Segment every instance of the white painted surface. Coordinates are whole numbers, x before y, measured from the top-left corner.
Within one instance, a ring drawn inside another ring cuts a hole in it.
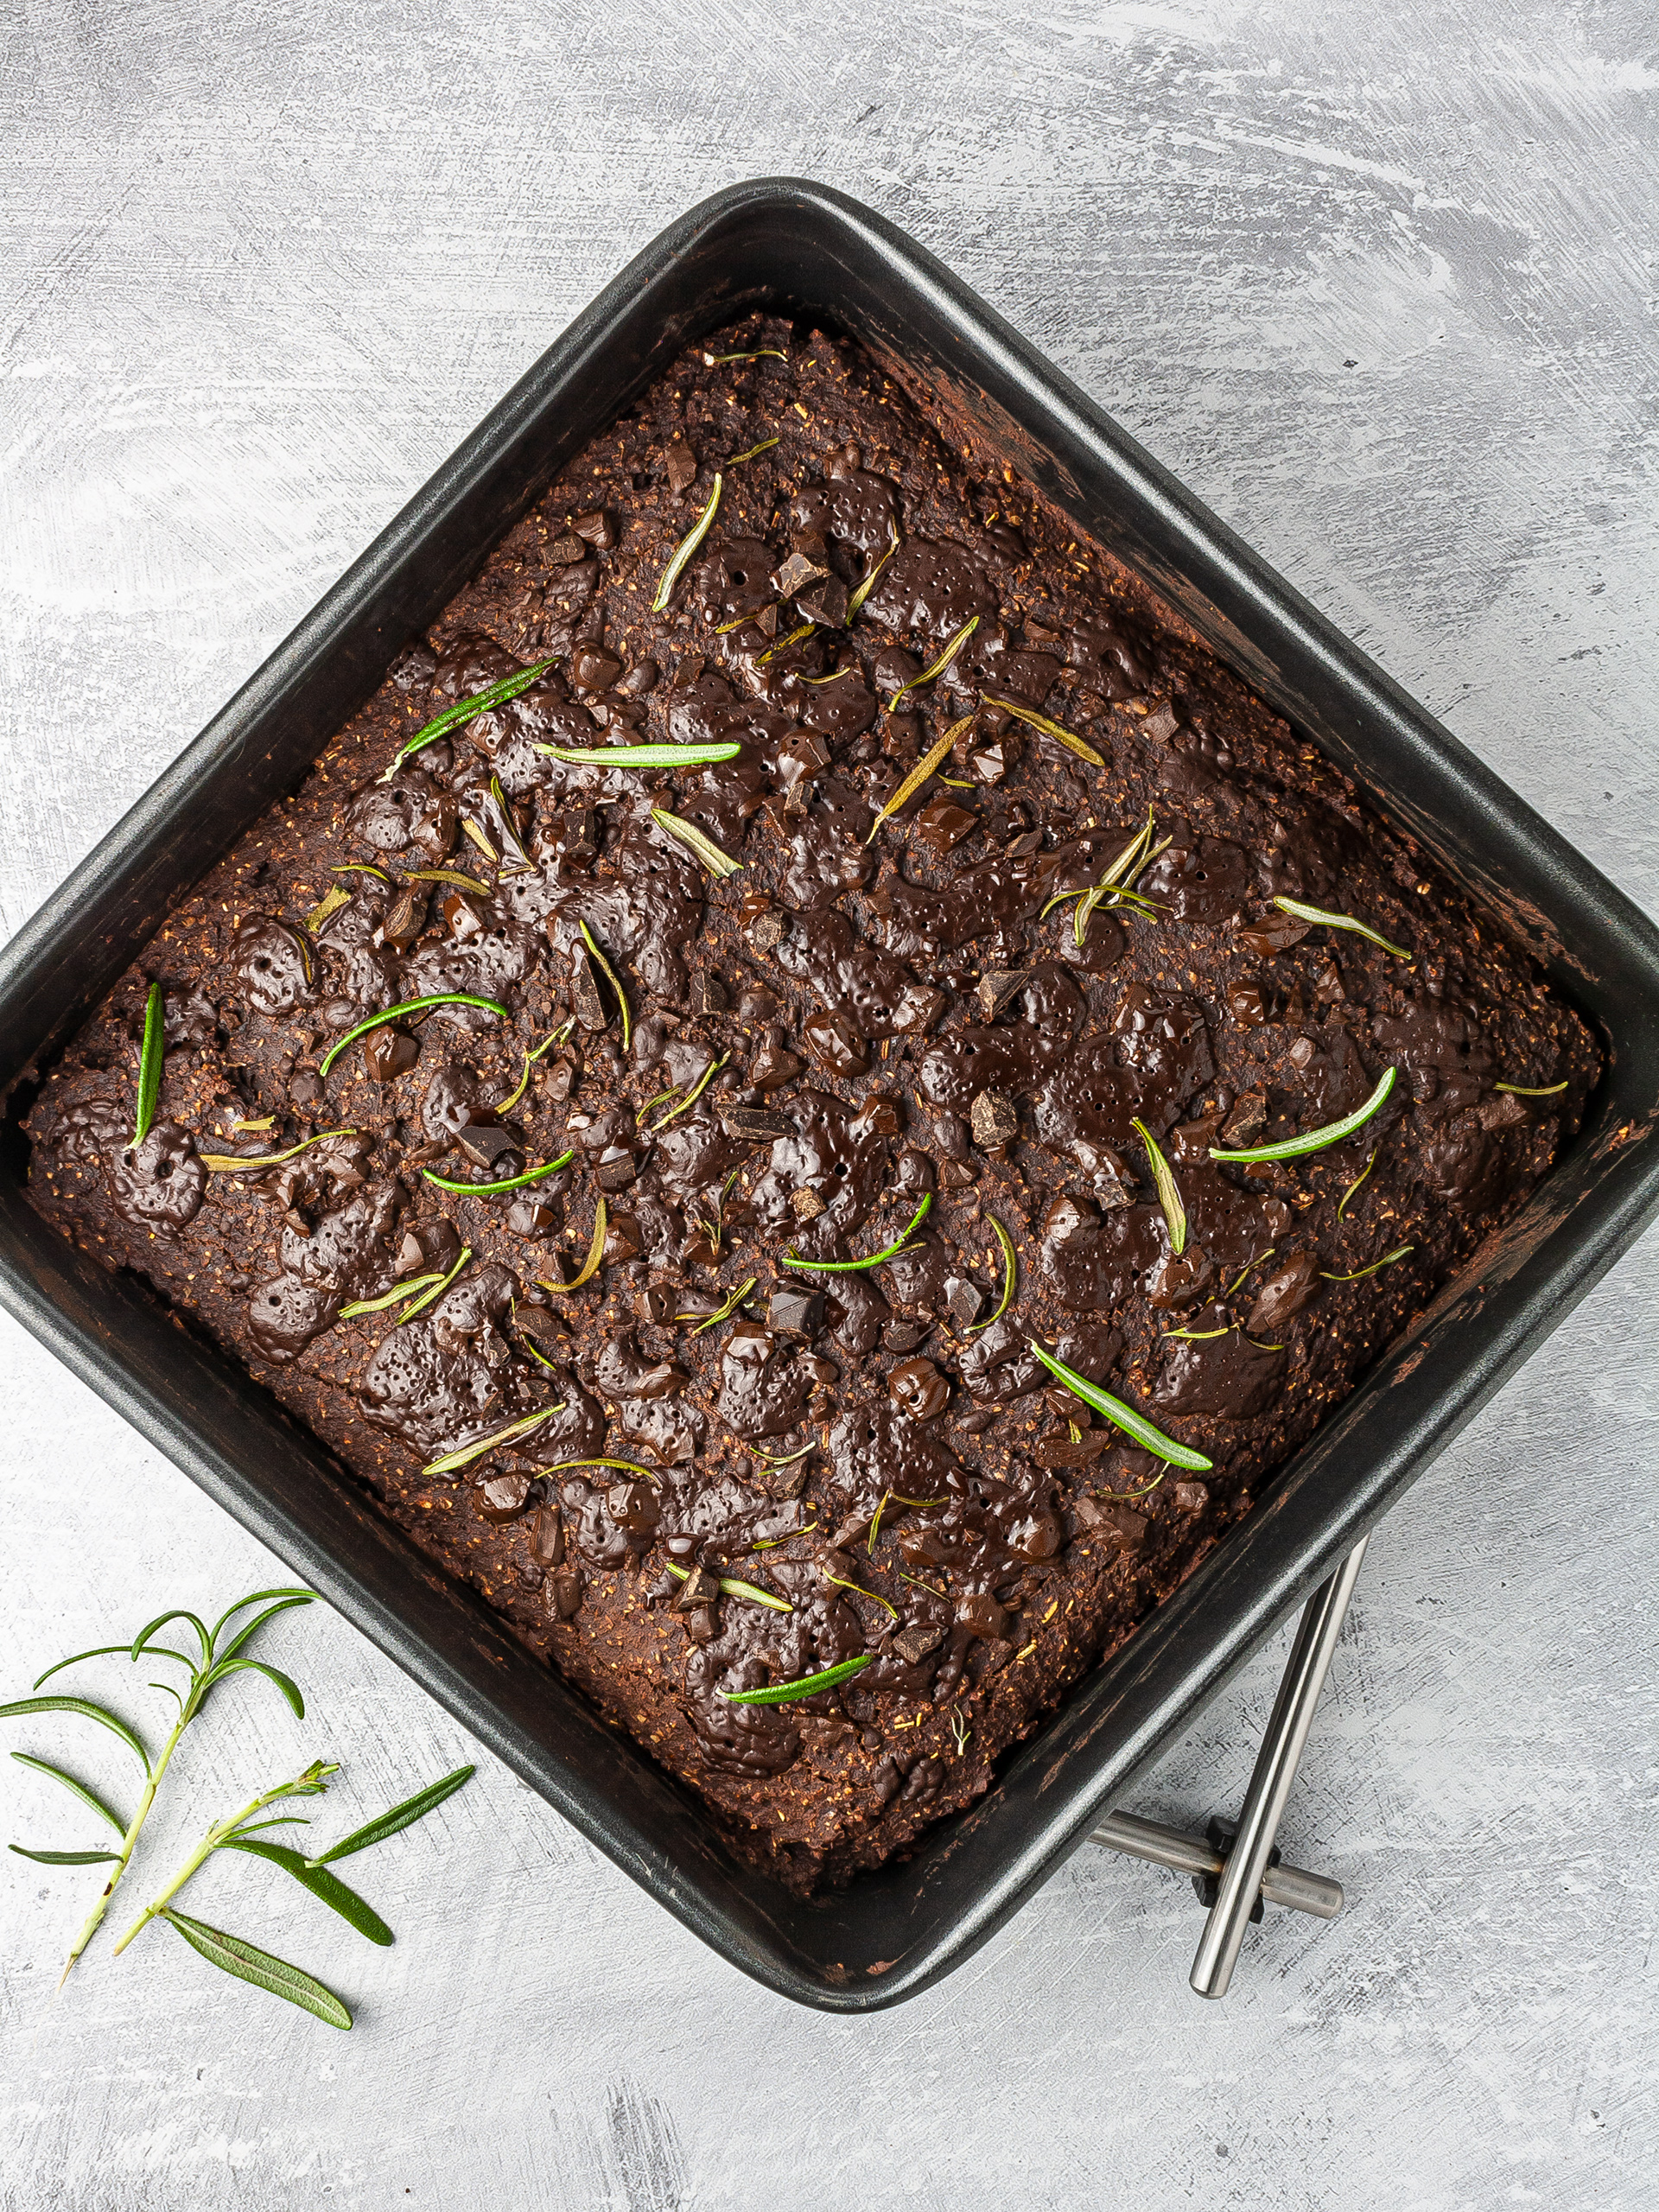
[[[806,172],[866,196],[943,254],[1640,899],[1656,904],[1656,94],[1651,13],[1637,0],[1409,0],[1384,10],[1299,0],[1060,0],[1044,9],[718,4],[554,11],[519,0],[306,0],[288,7],[119,0],[11,10],[0,91],[0,919],[21,921],[589,295],[673,213],[738,175]],[[209,1870],[196,1909],[315,1967],[360,2006],[349,2038],[215,1975],[162,1929],[112,1963],[101,1944],[54,2002],[56,1964],[92,1878],[1,1860],[0,2202],[11,2212],[287,2207],[728,2208],[1366,2207],[1366,2212],[1643,2212],[1654,2203],[1654,1238],[1590,1300],[1379,1533],[1285,1830],[1289,1856],[1341,1876],[1353,1904],[1333,1929],[1273,1915],[1218,2008],[1185,1992],[1198,1910],[1174,1877],[1086,1853],[940,1992],[862,2024],[797,2012],[732,1975],[493,1765],[427,1825],[355,1866],[401,1937],[379,1953],[251,1861]],[[254,1544],[18,1332],[6,1328],[0,1690],[170,1601],[215,1608],[275,1572]],[[321,1749],[344,1758],[337,1827],[469,1755],[464,1736],[343,1624],[316,1611],[271,1638],[311,1697],[303,1728],[266,1692],[237,1692],[188,1747],[128,1894],[140,1903],[209,1815]],[[1237,1804],[1284,1640],[1170,1757],[1141,1804],[1193,1824]],[[7,1764],[3,1834],[60,1847],[87,1840],[70,1801]],[[120,1751],[8,1723],[5,1737],[126,1789]]]

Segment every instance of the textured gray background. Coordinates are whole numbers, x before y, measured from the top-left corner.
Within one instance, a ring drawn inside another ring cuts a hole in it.
[[[948,259],[1642,901],[1656,904],[1656,58],[1646,0],[1129,1],[1127,5],[622,4],[578,12],[483,1],[11,0],[0,35],[0,919],[24,917],[598,286],[685,204],[744,174],[802,171],[867,196]],[[55,2002],[55,1966],[91,1878],[3,1860],[0,2199],[9,2208],[587,2207],[1182,2206],[1643,2212],[1655,2202],[1652,1783],[1656,1239],[1647,1240],[1405,1503],[1378,1537],[1285,1832],[1292,1857],[1340,1874],[1354,1902],[1334,1929],[1277,1915],[1253,1937],[1224,2006],[1187,1995],[1196,1907],[1175,1878],[1085,1851],[981,1957],[933,1995],[861,2024],[789,2010],[720,1966],[496,1767],[360,1874],[401,1938],[378,1952],[251,1861],[210,1870],[195,1908],[314,1965],[361,2007],[349,2039],[214,1974],[162,1929],[113,1964],[100,1948]],[[213,1608],[275,1572],[256,1546],[18,1332],[5,1329],[0,1689],[168,1600]],[[273,1637],[311,1693],[308,1723],[239,1690],[180,1758],[175,1793],[131,1879],[136,1904],[208,1815],[324,1749],[346,1760],[334,1829],[468,1755],[464,1736],[343,1624],[316,1612]],[[1283,1638],[1147,1783],[1140,1803],[1192,1822],[1237,1804]],[[88,1840],[70,1802],[9,1765],[4,1834],[62,1847]],[[78,1734],[73,1754],[124,1792],[118,1746],[105,1759]],[[73,1731],[6,1726],[45,1753]]]

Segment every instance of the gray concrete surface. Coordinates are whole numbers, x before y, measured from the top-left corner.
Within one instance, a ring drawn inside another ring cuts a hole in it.
[[[1653,14],[1635,0],[1415,0],[1367,10],[1304,0],[1057,0],[1041,8],[694,0],[562,12],[514,0],[303,0],[297,5],[15,0],[0,25],[0,918],[15,927],[601,282],[682,207],[741,175],[800,171],[861,194],[943,254],[1642,901],[1656,899],[1656,94]],[[0,2202],[12,2212],[191,2207],[687,2208],[1361,2207],[1368,2212],[1643,2212],[1654,2204],[1653,1695],[1655,1239],[1647,1240],[1423,1482],[1378,1535],[1285,1833],[1291,1855],[1349,1884],[1351,1910],[1332,1929],[1277,1915],[1254,1936],[1224,2006],[1186,1993],[1196,1908],[1175,1878],[1086,1852],[938,1993],[862,2024],[796,2012],[732,1975],[494,1766],[420,1830],[357,1866],[400,1941],[376,1952],[252,1861],[209,1871],[196,1908],[311,1964],[360,2005],[349,2038],[216,1975],[162,1929],[51,1995],[66,1936],[94,1878],[0,1858]],[[275,1572],[255,1545],[17,1331],[4,1329],[0,1687],[169,1601],[214,1607]],[[271,1638],[312,1700],[302,1727],[264,1690],[236,1691],[187,1753],[131,1886],[142,1899],[209,1814],[321,1750],[343,1759],[339,1825],[467,1756],[465,1737],[341,1623],[316,1612]],[[1191,1822],[1238,1800],[1284,1639],[1169,1757],[1140,1802]],[[3,1834],[65,1847],[87,1840],[72,1802],[8,1764]],[[124,1791],[121,1759],[74,1739],[82,1770]],[[49,1755],[70,1729],[7,1726],[6,1740]]]

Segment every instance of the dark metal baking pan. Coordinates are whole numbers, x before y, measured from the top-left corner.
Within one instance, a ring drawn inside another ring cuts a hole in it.
[[[681,1920],[737,1966],[780,1993],[826,2011],[869,2011],[914,1993],[961,1962],[1042,1883],[1130,1782],[1634,1239],[1659,1203],[1659,932],[1603,877],[936,260],[869,210],[819,185],[764,179],[721,192],[669,227],[574,323],[15,940],[0,961],[0,1083],[15,1092],[0,1150],[0,1294],[29,1327]],[[1537,957],[1610,1042],[1610,1066],[1583,1135],[1516,1218],[1281,1475],[1255,1513],[1006,1768],[982,1802],[928,1834],[913,1857],[805,1903],[736,1861],[700,1805],[515,1642],[480,1600],[439,1573],[230,1357],[176,1322],[140,1281],[104,1273],[49,1231],[23,1200],[26,1144],[16,1123],[41,1066],[78,1025],[181,893],[286,790],[564,461],[689,340],[760,304],[816,314],[865,342],[903,379],[942,390],[1077,522],[1154,585],[1301,733],[1361,779]]]

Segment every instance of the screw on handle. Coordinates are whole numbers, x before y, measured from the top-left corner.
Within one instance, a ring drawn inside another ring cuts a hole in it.
[[[1223,1854],[1207,1840],[1121,1810],[1109,1815],[1090,1835],[1092,1842],[1194,1877],[1219,1877],[1226,1862]],[[1259,1890],[1264,1901],[1330,1920],[1340,1914],[1344,1900],[1341,1885],[1331,1878],[1285,1865],[1268,1865]]]
[[[1226,1993],[1251,1911],[1262,1890],[1269,1858],[1369,1541],[1365,1538],[1351,1551],[1334,1574],[1312,1594],[1304,1610],[1239,1820],[1237,1834],[1218,1878],[1217,1898],[1202,1936],[1190,1978],[1192,1988],[1202,1997],[1218,1999]]]

